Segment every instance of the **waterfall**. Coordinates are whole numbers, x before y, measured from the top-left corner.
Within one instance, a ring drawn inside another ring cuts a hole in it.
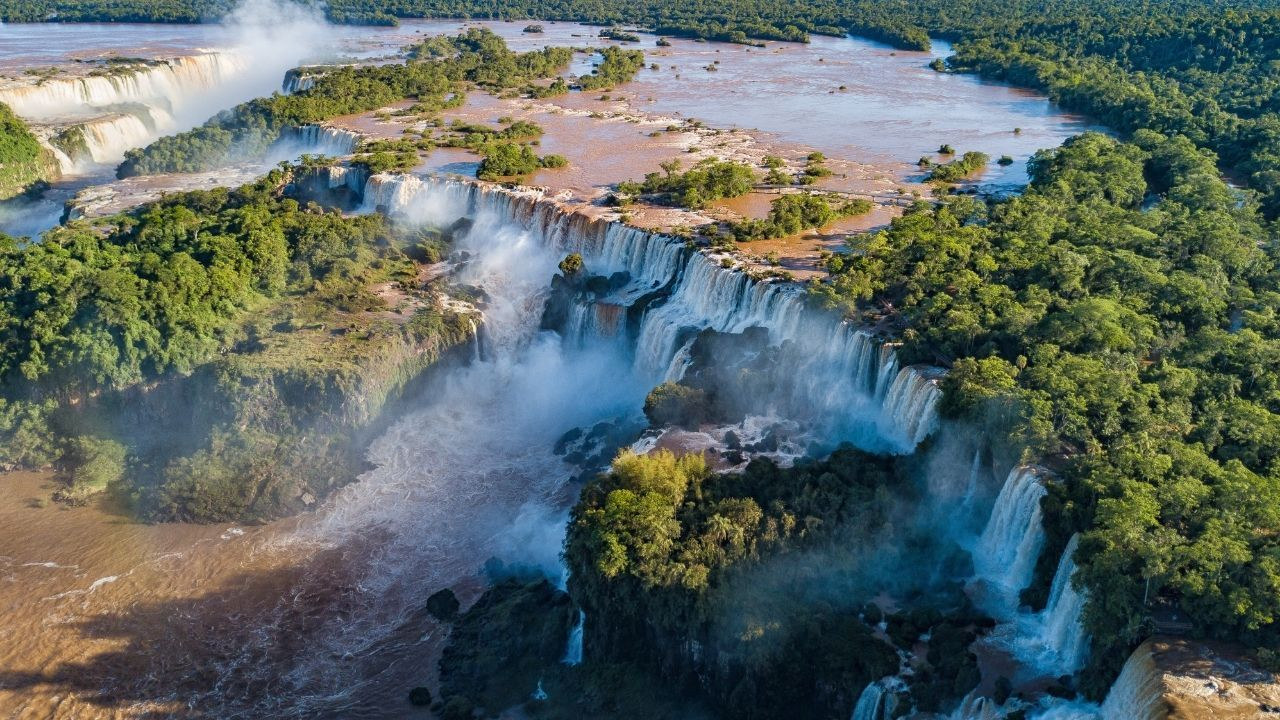
[[[1073,535],[1064,551],[1053,581],[1049,601],[1043,613],[1043,622],[1039,640],[1040,644],[1050,652],[1058,668],[1064,673],[1073,673],[1081,667],[1087,659],[1089,641],[1082,624],[1085,596],[1075,586],[1071,580],[1076,568],[1074,557],[1078,543],[1078,535]]]
[[[1136,649],[1126,662],[1103,703],[1101,712],[1103,720],[1158,720],[1167,717],[1170,709],[1164,698],[1166,688],[1163,675],[1155,663],[1153,642],[1149,640]]]
[[[993,699],[981,695],[975,690],[965,696],[956,710],[951,713],[948,720],[998,720],[1004,717],[1001,707]]]
[[[304,154],[320,155],[336,157],[350,155],[356,151],[362,141],[360,134],[351,131],[320,125],[306,125],[285,131],[271,153],[278,156],[291,158]]]
[[[903,447],[912,449],[937,429],[936,405],[942,396],[937,381],[940,372],[935,368],[912,366],[899,371],[884,396],[881,419],[886,434],[896,434]]]
[[[118,163],[124,156],[126,150],[143,145],[152,137],[157,125],[154,121],[149,124],[141,117],[131,114],[121,114],[93,120],[80,126],[88,153],[93,163],[101,165]]]
[[[961,516],[967,518],[969,514],[981,483],[980,480],[984,473],[982,461],[982,448],[980,444],[975,448],[967,483],[961,502]]]
[[[580,253],[592,274],[627,273],[628,285],[573,310],[569,329],[575,343],[589,337],[622,337],[623,316],[637,310],[632,361],[638,373],[656,383],[682,375],[687,366],[688,337],[705,329],[737,334],[755,326],[768,330],[770,343],[782,349],[782,359],[773,370],[785,394],[769,398],[779,415],[807,418],[822,424],[830,436],[848,439],[867,449],[907,453],[936,430],[940,370],[922,366],[900,367],[894,349],[837,315],[812,307],[804,289],[793,284],[757,279],[745,272],[721,268],[720,257],[690,250],[682,240],[567,211],[531,188],[511,190],[485,184],[438,177],[375,175],[364,188],[363,211],[382,210],[446,229],[461,218],[495,217],[530,229],[530,239],[560,254]]]
[[[562,661],[564,665],[575,666],[581,664],[583,657],[583,636],[585,620],[585,612],[580,609],[577,621],[570,631],[565,654]]]
[[[899,702],[898,697],[895,691],[901,689],[901,680],[895,677],[891,677],[869,683],[859,697],[852,714],[851,720],[889,720],[893,718]]]
[[[292,69],[286,73],[281,89],[284,94],[293,94],[305,91],[315,86],[317,75],[298,69]]]
[[[1030,584],[1045,538],[1039,503],[1047,492],[1040,481],[1040,470],[1029,466],[1019,466],[1011,470],[997,498],[989,520],[975,548],[973,556],[976,575],[990,584],[998,600],[999,610],[1007,619],[1017,607],[1019,592]]]
[[[22,117],[56,158],[63,174],[76,175],[120,162],[128,150],[146,145],[162,135],[175,132],[203,121],[232,98],[219,98],[220,91],[255,70],[249,58],[236,53],[214,52],[129,67],[117,67],[95,74],[72,77],[54,77],[35,84],[0,86],[0,100]],[[254,92],[254,88],[245,88],[242,92]]]
[[[581,348],[600,342],[619,343],[625,339],[625,330],[626,308],[619,304],[596,301],[589,301],[574,305],[570,313],[567,339]]]
[[[49,79],[39,84],[0,88],[0,101],[8,105],[17,114],[26,118],[93,115],[94,111],[132,103],[164,107],[172,112],[184,103],[196,100],[202,92],[226,82],[248,70],[249,64],[246,58],[230,53],[208,53],[163,61],[137,70],[87,76]]]

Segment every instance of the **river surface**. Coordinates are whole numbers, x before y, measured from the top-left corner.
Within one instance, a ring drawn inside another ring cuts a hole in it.
[[[554,439],[569,428],[636,414],[652,378],[636,378],[616,349],[568,353],[554,336],[536,331],[543,293],[558,258],[542,251],[526,229],[489,217],[466,240],[478,259],[464,279],[484,287],[494,300],[487,319],[493,348],[484,361],[448,373],[368,451],[374,469],[305,515],[257,527],[134,524],[106,503],[72,509],[48,503],[50,476],[13,473],[0,478],[0,713],[17,718],[175,717],[403,717],[407,688],[432,683],[443,630],[421,611],[428,593],[453,586],[465,602],[477,596],[481,565],[489,556],[541,565],[556,575],[564,515],[576,492],[571,469],[549,452]],[[858,39],[817,38],[809,45],[770,43],[767,49],[680,40],[660,49],[647,34],[639,45],[659,66],[618,91],[639,109],[702,120],[716,127],[747,127],[911,177],[914,160],[944,143],[1017,159],[1010,168],[991,167],[985,182],[1020,183],[1027,156],[1087,127],[1040,96],[964,76],[934,73],[926,63],[948,49],[939,43],[932,53],[906,53]],[[110,53],[172,55],[216,47],[226,36],[211,26],[9,25],[0,28],[0,66],[11,72]],[[340,55],[376,58],[424,34],[456,31],[459,22],[407,22],[398,29],[341,29]],[[487,23],[518,49],[565,44],[600,46],[597,27],[545,22],[545,35],[522,34],[523,23]],[[591,54],[576,59],[574,72],[589,72]]]

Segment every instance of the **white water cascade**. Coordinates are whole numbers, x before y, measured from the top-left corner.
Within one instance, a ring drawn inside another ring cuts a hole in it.
[[[1152,646],[1149,640],[1134,651],[1123,667],[1122,671],[1112,686],[1101,707],[1102,720],[1159,720],[1167,716],[1169,709],[1163,698],[1167,690],[1163,674],[1155,663]]]
[[[997,498],[989,520],[973,552],[976,576],[986,583],[990,602],[984,603],[989,611],[999,613],[1003,619],[1010,619],[1017,608],[1019,592],[1030,584],[1045,538],[1039,503],[1047,492],[1040,481],[1040,470],[1030,466],[1018,466],[1011,470]]]
[[[249,59],[233,53],[214,52],[162,61],[137,70],[79,77],[51,78],[39,84],[0,88],[0,101],[10,106],[15,113],[26,118],[45,118],[65,116],[91,116],[102,110],[126,104],[137,104],[166,107],[172,112],[198,100],[202,93],[229,82],[249,69]]]
[[[297,70],[291,70],[285,77],[281,87],[283,94],[295,94],[310,89],[316,85],[316,75],[309,73],[301,72]]]
[[[355,152],[362,140],[360,134],[347,130],[321,125],[305,125],[286,132],[272,149],[272,155],[290,159],[303,154],[321,155],[333,157],[339,157],[349,155]]]
[[[568,481],[577,471],[552,450],[566,430],[636,414],[649,387],[633,375],[629,358],[615,347],[571,348],[553,333],[538,330],[550,279],[562,255],[547,248],[537,230],[502,212],[485,210],[474,214],[469,229],[456,235],[455,248],[470,255],[456,280],[485,290],[484,354],[466,366],[447,370],[409,413],[372,444],[368,457],[374,468],[335,493],[301,523],[282,551],[304,557],[309,551],[360,546],[359,561],[345,567],[335,608],[359,608],[358,612],[339,611],[316,620],[281,668],[271,638],[247,642],[224,667],[226,676],[268,677],[281,691],[253,697],[253,707],[224,709],[237,700],[215,690],[192,700],[216,706],[215,716],[261,717],[376,716],[363,701],[399,693],[415,674],[422,656],[441,641],[422,612],[422,598],[443,587],[474,581],[477,569],[491,556],[521,567],[537,567],[554,578],[565,572],[560,558],[567,515],[577,491]],[[402,219],[416,219],[444,229],[464,215],[450,210],[448,196],[425,192],[396,207]],[[565,646],[567,662],[581,659],[581,622]]]
[[[144,146],[161,136],[184,129],[205,120],[229,101],[219,98],[251,71],[249,57],[231,52],[213,52],[163,61],[133,69],[95,75],[48,79],[39,84],[14,85],[0,88],[0,100],[28,122],[54,153],[64,174],[77,175],[121,162],[127,150]]]
[[[569,340],[581,347],[597,342],[620,343],[625,340],[626,307],[617,303],[601,302],[588,302],[575,305],[571,310],[567,335]]]
[[[154,135],[157,128],[172,124],[172,118],[159,109],[149,109],[146,119],[138,115],[128,114],[111,115],[89,121],[79,126],[89,156],[88,161],[98,165],[114,164],[123,159],[126,150],[146,144]],[[75,172],[76,168],[63,168],[64,172],[69,173]],[[85,159],[76,158],[80,163]]]
[[[565,665],[574,666],[581,664],[583,660],[583,637],[585,621],[585,612],[580,609],[577,621],[570,631],[565,654],[562,661]]]
[[[896,677],[889,677],[869,683],[860,695],[852,713],[851,720],[891,720],[898,707],[898,697],[895,691],[901,689],[902,681]]]
[[[777,369],[788,381],[787,397],[770,398],[778,415],[810,418],[823,424],[825,435],[850,440],[867,449],[909,452],[937,428],[936,405],[940,396],[938,369],[914,366],[900,368],[893,349],[835,315],[810,307],[804,290],[791,284],[757,280],[744,272],[722,269],[719,258],[692,251],[677,239],[566,211],[534,190],[512,190],[446,178],[384,175],[370,178],[365,189],[365,210],[381,209],[445,227],[460,218],[491,213],[531,229],[531,242],[538,242],[558,254],[581,253],[590,272],[601,275],[628,273],[627,286],[595,300],[596,308],[583,310],[572,322],[579,340],[589,336],[614,336],[620,332],[621,306],[629,306],[648,294],[661,293],[662,299],[644,308],[635,330],[634,361],[636,372],[654,383],[679,377],[687,363],[682,361],[692,334],[705,328],[734,334],[756,326],[768,329],[771,343],[784,347],[785,366]]]
[[[1076,567],[1074,557],[1078,544],[1078,535],[1073,535],[1064,551],[1052,584],[1051,594],[1042,616],[1042,629],[1038,639],[1041,646],[1050,652],[1055,665],[1063,673],[1073,673],[1085,664],[1089,648],[1089,640],[1081,621],[1086,598],[1075,586],[1072,580]]]
[[[965,696],[956,710],[951,713],[948,720],[999,720],[1005,716],[1000,707],[993,699],[981,695],[974,691]]]

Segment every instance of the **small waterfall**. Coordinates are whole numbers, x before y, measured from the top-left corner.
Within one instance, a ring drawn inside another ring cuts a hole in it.
[[[600,342],[611,343],[620,343],[626,339],[626,308],[618,304],[600,301],[578,302],[571,308],[567,330],[567,339],[577,347],[584,348]]]
[[[317,77],[316,75],[299,69],[291,69],[286,74],[281,89],[284,94],[294,94],[308,90],[315,86]]]
[[[679,348],[673,357],[663,377],[663,382],[679,382],[685,375],[693,361],[692,350],[695,338],[691,338]]]
[[[964,494],[961,500],[961,517],[969,517],[972,506],[981,484],[980,480],[984,473],[982,458],[982,448],[980,445],[975,448],[967,483]]]
[[[882,425],[886,435],[896,435],[904,449],[911,450],[936,430],[937,422],[936,406],[942,394],[937,381],[940,372],[935,368],[912,366],[899,371],[884,396],[881,415]]]
[[[1076,569],[1074,557],[1078,544],[1078,535],[1073,535],[1064,551],[1053,581],[1049,601],[1042,615],[1043,622],[1038,643],[1052,654],[1056,666],[1064,673],[1073,673],[1085,664],[1089,650],[1089,640],[1082,623],[1082,616],[1086,598],[1073,584],[1072,577]]]
[[[1170,708],[1164,698],[1166,690],[1163,674],[1156,665],[1152,641],[1147,641],[1133,652],[1125,664],[1121,673],[1112,686],[1101,708],[1102,720],[1161,720],[1168,716]]]
[[[479,329],[474,320],[468,319],[468,322],[471,332],[473,352],[472,358],[473,362],[481,362],[483,358]]]
[[[1040,481],[1040,470],[1030,466],[1019,466],[1011,470],[997,498],[990,517],[973,553],[976,575],[991,584],[1001,600],[1000,605],[1006,619],[1017,609],[1019,592],[1029,585],[1045,540],[1040,503],[1046,492]]]
[[[276,144],[275,150],[280,154],[294,157],[302,154],[321,155],[335,157],[350,155],[356,151],[362,141],[361,135],[354,132],[322,125],[306,125],[288,130]]]
[[[897,678],[887,678],[869,683],[859,697],[852,714],[851,720],[891,720],[898,706],[898,696],[890,685],[894,682],[901,683]]]
[[[576,624],[571,629],[569,635],[565,654],[562,663],[566,665],[573,666],[581,664],[583,657],[583,636],[585,620],[585,612],[580,609]]]
[[[146,144],[153,135],[156,125],[147,123],[140,117],[130,114],[110,116],[92,121],[80,126],[87,150],[93,163],[100,165],[117,163],[122,160],[127,150]]]
[[[999,720],[1005,716],[1001,708],[992,698],[980,695],[976,690],[971,692],[962,699],[958,708],[950,714],[948,720]]]
[[[763,327],[783,355],[774,372],[782,393],[768,398],[778,415],[806,418],[826,426],[832,436],[850,439],[865,448],[907,453],[937,429],[938,369],[919,366],[900,368],[893,348],[834,314],[811,307],[805,290],[793,284],[758,280],[744,272],[721,268],[719,257],[689,250],[682,240],[567,211],[535,190],[505,188],[447,178],[380,175],[369,178],[364,190],[364,211],[383,210],[439,227],[448,227],[461,218],[496,218],[528,229],[530,241],[553,249],[558,254],[579,253],[596,274],[627,273],[627,287],[573,309],[569,321],[570,342],[579,343],[589,338],[622,338],[632,310],[638,310],[633,353],[636,372],[655,383],[681,376],[687,367],[689,335],[705,329],[732,334]],[[630,304],[656,295],[661,298],[634,309]]]

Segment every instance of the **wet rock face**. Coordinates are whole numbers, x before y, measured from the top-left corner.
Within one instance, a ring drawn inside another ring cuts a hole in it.
[[[579,467],[587,478],[593,473],[605,470],[617,454],[619,450],[635,441],[642,428],[641,423],[634,418],[620,417],[612,420],[600,422],[589,428],[573,428],[563,434],[554,447],[555,454],[563,457],[566,463]]]

